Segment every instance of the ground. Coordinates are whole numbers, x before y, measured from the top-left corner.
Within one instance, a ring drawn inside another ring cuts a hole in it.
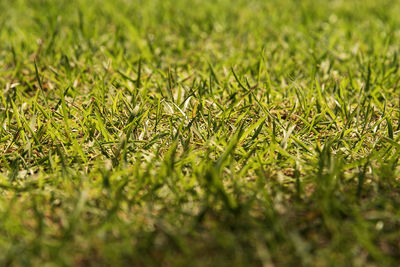
[[[400,1],[379,0],[269,0],[174,0],[59,0],[2,0],[0,6],[0,260],[0,266],[120,266],[394,266],[400,264],[400,142],[399,80]]]

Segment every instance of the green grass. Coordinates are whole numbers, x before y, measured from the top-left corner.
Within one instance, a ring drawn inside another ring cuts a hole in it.
[[[400,264],[400,109],[399,81],[400,1],[348,0],[327,1],[263,0],[166,0],[59,0],[0,0],[0,266],[66,266],[133,266],[394,266]]]

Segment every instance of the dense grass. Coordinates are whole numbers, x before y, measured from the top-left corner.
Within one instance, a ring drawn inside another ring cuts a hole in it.
[[[380,266],[400,264],[400,251],[399,84],[400,2],[387,0],[319,1],[271,0],[219,0],[215,1],[187,0],[103,0],[84,1],[74,0],[0,0],[0,265],[42,265],[46,262],[58,265],[138,265],[243,266],[247,265]]]

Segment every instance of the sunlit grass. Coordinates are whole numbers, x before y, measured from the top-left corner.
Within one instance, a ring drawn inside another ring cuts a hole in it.
[[[328,266],[332,265],[371,266],[398,265],[400,237],[399,108],[399,81],[400,1],[296,1],[286,0],[148,1],[100,0],[48,1],[0,1],[0,251],[0,265],[125,265],[244,266],[253,265]]]

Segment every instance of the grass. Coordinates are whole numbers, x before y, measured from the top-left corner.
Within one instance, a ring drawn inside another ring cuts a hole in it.
[[[0,244],[0,265],[5,266],[91,266],[127,265],[142,266],[294,266],[392,266],[400,264],[400,163],[399,82],[400,1],[384,0],[345,1],[243,0],[192,1],[62,0],[56,2],[48,0],[2,0],[0,4]]]

